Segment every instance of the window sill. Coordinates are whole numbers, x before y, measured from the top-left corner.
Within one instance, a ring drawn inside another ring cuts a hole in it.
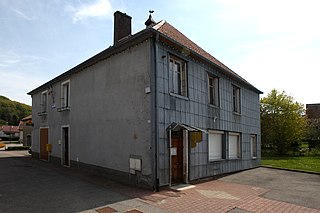
[[[227,160],[233,161],[237,160],[241,160],[241,158],[230,158]]]
[[[41,116],[45,116],[49,113],[45,112],[40,112],[36,115]]]
[[[241,116],[241,113],[237,112],[233,112],[234,115]]]
[[[178,94],[172,93],[170,91],[169,95],[175,97],[186,100],[190,101],[188,100],[190,99],[186,96],[183,96]]]
[[[71,108],[69,107],[59,107],[61,108],[57,108],[58,113],[59,112],[66,111],[70,111]]]
[[[226,160],[227,159],[212,159],[214,160],[209,160],[209,163],[222,162]]]
[[[257,157],[253,157],[250,159],[255,160],[257,159]]]
[[[211,104],[208,104],[209,107],[217,109],[220,109],[220,106]]]

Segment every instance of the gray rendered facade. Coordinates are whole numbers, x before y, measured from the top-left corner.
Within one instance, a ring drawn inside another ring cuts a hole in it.
[[[216,175],[233,172],[255,167],[260,164],[260,114],[259,91],[235,77],[226,74],[224,70],[211,63],[197,59],[175,47],[161,40],[161,36],[168,39],[156,30],[148,28],[132,36],[127,38],[63,74],[30,92],[32,96],[33,122],[34,123],[32,148],[35,156],[42,158],[43,147],[41,148],[42,129],[48,129],[47,144],[51,144],[46,160],[53,161],[64,165],[98,172],[116,180],[153,188],[173,184],[173,158],[172,135],[181,132],[183,147],[183,171],[181,182],[187,182]],[[170,57],[176,57],[183,60],[186,64],[186,95],[176,95],[173,86],[173,74],[170,68]],[[220,160],[209,160],[209,131],[219,131],[222,136],[222,156]],[[209,103],[208,78],[211,74],[219,79],[218,90],[219,103],[216,107]],[[240,154],[238,158],[232,159],[228,156],[229,133],[237,133],[240,137]],[[240,89],[241,113],[233,112],[233,85]],[[62,107],[64,93],[63,86],[67,81],[69,88],[68,92],[70,104],[66,109]],[[192,145],[190,139],[194,131],[201,132],[201,140]],[[252,159],[252,147],[250,141],[252,135],[256,135],[256,156]],[[43,96],[47,92],[46,111],[42,113]],[[171,129],[174,123],[180,129]],[[66,142],[69,156],[65,155]]]

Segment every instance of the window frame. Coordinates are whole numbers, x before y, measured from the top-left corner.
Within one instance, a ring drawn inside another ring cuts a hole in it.
[[[208,133],[208,160],[211,161],[215,161],[224,160],[225,158],[224,149],[225,151],[224,140],[224,136],[225,132],[221,131],[213,130],[209,130]],[[212,146],[209,144],[214,144],[214,141],[210,142],[210,134],[212,135],[217,134],[215,135],[220,135],[221,137],[220,151],[221,153],[220,152],[221,158],[219,155],[219,158],[212,158],[211,151],[213,149],[209,148]]]
[[[232,97],[233,101],[232,99],[233,107],[233,112],[239,114],[241,113],[241,92],[240,87],[233,85],[232,86]]]
[[[61,83],[61,95],[60,99],[61,105],[60,107],[63,109],[69,109],[71,105],[70,96],[70,91],[71,89],[70,84],[70,80],[68,80]],[[65,86],[68,85],[68,90],[65,91]],[[65,98],[67,97],[67,99],[65,102]]]
[[[208,73],[208,100],[210,105],[214,106],[219,107],[219,79],[218,77]],[[210,79],[212,79],[213,85],[210,85]],[[212,95],[211,93],[212,90]]]
[[[40,113],[42,114],[46,114],[48,109],[48,91],[46,90],[42,92],[41,91],[40,104]],[[44,99],[44,94],[45,96],[45,102]]]
[[[252,159],[256,159],[257,157],[257,135],[255,134],[251,134],[250,137],[250,141],[251,153],[251,157]],[[255,146],[254,148],[254,144],[255,142]],[[255,140],[252,140],[253,139]]]
[[[169,70],[171,74],[172,78],[171,81],[172,85],[172,89],[171,90],[173,94],[179,95],[184,97],[188,97],[188,81],[187,62],[184,60],[178,57],[174,56],[170,54],[169,57]],[[180,69],[179,70],[175,70],[173,66],[173,64],[179,64]]]
[[[231,159],[241,159],[242,155],[241,154],[241,134],[236,132],[229,132],[228,137],[228,158]],[[237,136],[237,140],[236,144],[237,152],[236,156],[231,156],[232,152],[231,154],[231,142],[230,138],[232,138],[229,136]]]

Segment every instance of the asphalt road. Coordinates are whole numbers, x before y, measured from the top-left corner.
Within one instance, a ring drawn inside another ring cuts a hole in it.
[[[118,186],[102,177],[79,171],[75,169],[58,166],[31,158],[26,151],[0,151],[0,212],[16,212],[14,213],[43,212],[51,213],[60,212],[80,212],[93,213],[97,209],[107,206],[111,206],[121,212],[123,212],[134,209],[138,209],[144,212],[151,212],[162,213],[167,211],[142,201],[139,197],[129,197],[119,191],[111,189]],[[220,178],[219,181],[242,184],[264,188],[270,190],[261,196],[269,199],[281,201],[320,210],[320,175],[301,173],[265,168],[258,168],[237,173]],[[185,196],[180,197],[186,204],[194,200],[187,200],[193,196],[188,196],[188,190],[185,190]],[[165,195],[154,193],[151,197],[162,197]],[[124,185],[124,190],[128,190]],[[171,195],[171,191],[166,195]]]
[[[118,205],[117,207],[124,210],[137,208],[143,209],[147,212],[164,212],[160,210],[134,199],[125,196],[108,189],[108,184],[104,184],[104,179],[67,168],[59,167],[31,158],[26,152],[16,151],[0,151],[0,212],[30,213],[43,212],[49,213],[64,212],[96,212],[95,209],[100,208],[109,204]]]
[[[265,188],[271,190],[262,196],[269,199],[271,199],[291,203],[307,207],[316,209],[320,209],[320,175],[289,171],[267,168],[260,167],[260,168],[249,170],[244,171],[220,178],[221,181],[243,184]]]

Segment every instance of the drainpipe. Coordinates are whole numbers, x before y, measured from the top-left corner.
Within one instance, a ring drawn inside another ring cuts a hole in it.
[[[154,174],[153,177],[154,177],[153,182],[153,190],[159,192],[159,188],[158,167],[158,118],[157,93],[158,89],[157,88],[157,64],[158,48],[157,44],[156,44],[159,39],[159,35],[157,32],[156,37],[152,39],[151,52],[151,53],[153,57],[151,57],[151,63],[153,66],[152,68],[153,72],[151,75],[151,83],[153,92],[152,93],[153,100],[152,101],[152,108],[151,106],[152,111],[153,125],[152,123],[153,131],[152,138],[154,143],[153,146],[152,154]]]

